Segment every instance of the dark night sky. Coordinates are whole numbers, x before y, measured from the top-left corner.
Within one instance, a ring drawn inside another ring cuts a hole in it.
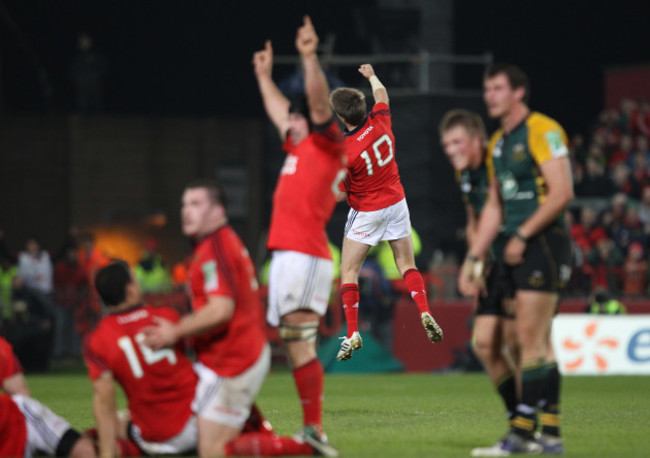
[[[228,116],[262,116],[262,111],[250,65],[251,54],[268,37],[273,37],[277,54],[293,54],[293,36],[303,13],[310,13],[321,35],[333,30],[337,35],[336,54],[364,53],[368,48],[353,19],[357,13],[372,17],[375,0],[314,2],[302,1],[247,2],[243,1],[142,1],[2,0],[2,4],[20,33],[4,18],[0,24],[0,52],[5,112],[46,111],[34,64],[23,46],[26,42],[48,75],[53,89],[50,111],[63,112],[71,107],[71,88],[68,76],[69,64],[74,55],[78,31],[87,30],[95,37],[96,45],[110,60],[110,69],[106,85],[107,109],[112,112]],[[564,124],[569,132],[586,128],[603,104],[603,70],[606,66],[650,63],[650,1],[591,2],[581,1],[483,1],[457,0],[455,4],[455,53],[476,55],[490,50],[497,60],[519,63],[529,75],[532,83],[532,107],[549,114]],[[463,87],[479,87],[476,77],[458,73],[458,82]]]

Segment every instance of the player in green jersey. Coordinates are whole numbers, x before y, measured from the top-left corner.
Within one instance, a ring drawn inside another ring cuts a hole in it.
[[[541,113],[531,112],[527,104],[529,91],[528,77],[518,67],[508,64],[494,64],[487,69],[484,78],[484,98],[489,116],[499,121],[501,128],[492,136],[488,149],[487,160],[490,182],[488,196],[481,215],[477,236],[472,242],[465,264],[474,265],[487,250],[502,226],[508,240],[502,254],[514,293],[515,325],[521,360],[521,396],[510,431],[496,446],[472,451],[475,456],[491,456],[505,453],[559,454],[565,451],[559,433],[559,392],[560,380],[550,340],[551,321],[557,309],[559,294],[570,278],[570,240],[562,218],[563,212],[573,198],[573,187],[569,161],[566,134],[557,122]],[[458,280],[462,293],[478,294],[478,282],[466,273]],[[534,437],[537,420],[537,410],[540,403],[544,407],[541,418],[542,434]],[[473,271],[465,267],[464,272]]]

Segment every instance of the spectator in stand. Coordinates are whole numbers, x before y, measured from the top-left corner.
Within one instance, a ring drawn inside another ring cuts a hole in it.
[[[627,258],[624,265],[623,286],[623,294],[626,296],[636,296],[640,297],[645,296],[648,291],[648,263],[644,256],[644,248],[639,242],[632,242],[629,247]]]
[[[647,101],[643,101],[640,105],[639,109],[639,113],[637,125],[638,132],[650,138],[650,103]]]
[[[612,169],[619,163],[627,163],[630,157],[633,150],[633,145],[632,136],[628,134],[622,134],[620,142],[618,146],[617,146],[609,157],[607,163],[608,169]]]
[[[612,177],[616,192],[622,193],[634,199],[638,199],[640,195],[641,186],[636,179],[631,173],[630,168],[625,163],[619,162],[614,167]]]
[[[172,288],[172,283],[171,274],[163,261],[161,256],[158,251],[158,242],[152,238],[148,238],[145,243],[145,250],[143,255],[138,264],[134,269],[135,274],[141,290],[145,294],[157,294],[170,292]]]
[[[629,133],[634,133],[636,130],[636,122],[638,118],[638,105],[636,101],[632,99],[627,98],[623,98],[620,102],[620,106],[619,127],[622,132]]]
[[[609,177],[605,174],[605,170],[600,158],[596,155],[590,153],[586,161],[585,173],[580,183],[576,184],[575,189],[576,193],[581,197],[610,197],[614,191],[614,187],[612,182]]]
[[[618,292],[621,290],[621,271],[624,260],[624,256],[621,250],[616,246],[612,240],[605,235],[601,239],[597,241],[596,245],[587,256],[587,260],[588,264],[585,269],[591,276],[592,289],[597,288],[603,288],[609,291]]]
[[[81,339],[75,325],[76,312],[84,305],[88,292],[88,281],[86,272],[78,260],[77,251],[74,246],[69,246],[63,259],[56,263],[54,270],[54,292],[56,320],[54,358],[61,358],[67,357],[78,358],[81,354]]]
[[[83,335],[93,328],[95,324],[99,321],[102,311],[101,303],[94,287],[94,281],[97,271],[101,268],[109,264],[109,258],[96,246],[94,233],[87,232],[81,235],[80,246],[78,252],[78,257],[79,263],[86,273],[86,277],[88,281],[88,293],[85,301],[82,307],[77,310],[76,322],[77,330]]]
[[[643,225],[646,237],[650,236],[650,186],[646,186],[642,192],[640,205],[638,211],[638,215],[640,220]]]
[[[636,135],[636,151],[638,152],[645,153],[647,162],[650,162],[650,147],[648,137],[642,134]]]
[[[589,253],[595,245],[597,241],[606,235],[605,229],[597,224],[597,212],[591,207],[585,206],[581,209],[580,216],[580,223],[571,225],[570,228],[572,238],[584,253]]]
[[[648,170],[648,162],[647,157],[645,152],[638,151],[633,154],[633,162],[632,175],[640,185],[641,189],[646,186],[650,185],[650,173]]]
[[[18,269],[16,265],[14,264],[7,258],[0,256],[0,328],[1,330],[4,324],[11,320],[12,316],[11,302],[13,278],[17,275]]]
[[[639,242],[642,246],[646,247],[646,237],[643,225],[639,218],[639,211],[636,205],[629,205],[626,211],[624,224],[619,232],[616,236],[617,241],[621,248],[626,252],[630,244],[634,242]]]
[[[26,286],[38,291],[47,296],[51,296],[53,289],[53,269],[50,257],[46,251],[42,249],[38,241],[34,238],[30,238],[26,243],[25,251],[19,253],[18,260],[18,274],[23,280]]]
[[[52,303],[41,293],[34,289],[27,287],[21,277],[17,275],[13,278],[12,291],[12,309],[13,317],[6,331],[7,338],[13,345],[16,353],[26,370],[45,371],[49,368],[52,338],[52,330],[54,318]]]
[[[570,142],[570,148],[569,146],[570,155],[574,160],[580,163],[583,163],[587,155],[587,150],[585,144],[584,138],[582,134],[574,134]]]

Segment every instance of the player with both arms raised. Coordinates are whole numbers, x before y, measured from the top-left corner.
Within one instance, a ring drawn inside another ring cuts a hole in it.
[[[409,212],[395,159],[394,137],[392,132],[388,93],[375,74],[371,65],[363,64],[358,71],[368,79],[372,87],[375,104],[371,112],[366,116],[365,96],[361,91],[351,88],[338,88],[330,94],[330,103],[334,111],[346,127],[345,145],[348,162],[348,175],[342,183],[350,209],[344,235],[341,265],[342,301],[348,329],[337,356],[340,361],[350,359],[353,351],[362,348],[362,340],[357,327],[359,296],[358,275],[364,260],[370,248],[384,240],[388,241],[392,249],[396,264],[420,312],[422,323],[431,342],[440,342],[443,337],[443,332],[430,313],[424,282],[415,265]]]

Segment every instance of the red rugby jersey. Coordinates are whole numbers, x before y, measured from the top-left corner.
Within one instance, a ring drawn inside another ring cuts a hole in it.
[[[298,144],[294,146],[289,134],[282,148],[288,153],[279,177],[273,197],[273,206],[267,248],[271,250],[291,250],[326,259],[331,259],[325,228],[332,214],[336,204],[335,195],[339,182],[342,178],[345,162],[342,134],[337,123],[333,117],[330,122],[322,126],[316,126],[308,136]]]
[[[373,211],[385,208],[402,200],[405,196],[395,159],[395,140],[392,132],[391,113],[388,105],[384,103],[376,103],[364,123],[355,129],[344,134],[348,168],[348,174],[342,185],[342,189],[348,193],[348,204],[354,209],[360,211]]]
[[[0,388],[4,379],[23,372],[22,366],[15,355],[12,347],[4,338],[0,337]]]
[[[25,418],[20,410],[9,395],[0,393],[0,456],[5,457],[23,457],[25,452],[27,437],[27,428]]]
[[[191,404],[194,399],[197,377],[193,370],[191,361],[177,348],[172,349],[168,348],[155,351],[144,345],[143,328],[154,325],[153,317],[156,316],[177,322],[179,317],[176,311],[168,307],[140,306],[108,315],[102,319],[85,343],[84,356],[91,380],[96,380],[104,371],[110,371],[125,392],[132,420],[141,430],[143,439],[147,441],[162,442],[178,434],[182,429],[191,415]]]
[[[225,225],[206,237],[196,246],[188,274],[188,279],[192,297],[192,309],[197,312],[207,303],[209,296],[224,296],[232,298],[235,303],[234,313],[230,321],[193,339],[198,360],[221,376],[233,376],[241,374],[257,361],[266,342],[265,325],[255,270],[247,250],[239,237],[229,225]]]

